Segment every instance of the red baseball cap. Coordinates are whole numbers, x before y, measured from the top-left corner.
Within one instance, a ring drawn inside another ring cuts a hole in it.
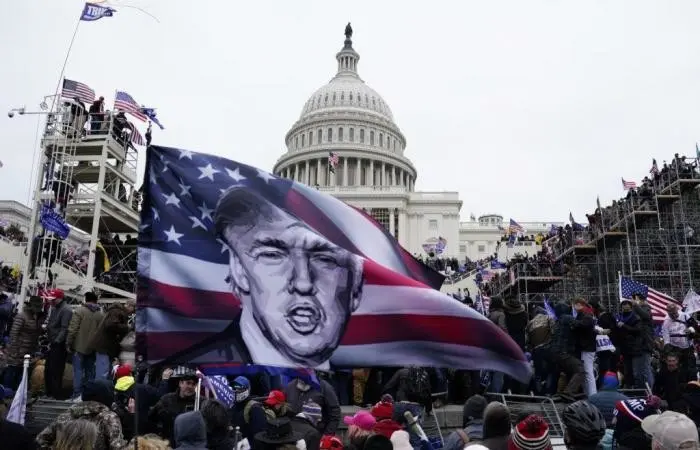
[[[286,402],[286,398],[285,394],[281,391],[277,390],[271,390],[268,396],[264,403],[269,406],[276,406]]]
[[[132,366],[128,364],[123,364],[125,365],[121,365],[116,369],[114,378],[118,380],[119,379],[126,376],[131,376],[133,371],[133,370]]]
[[[337,436],[329,435],[325,435],[321,438],[320,445],[320,449],[325,450],[343,450],[343,444],[341,440]]]

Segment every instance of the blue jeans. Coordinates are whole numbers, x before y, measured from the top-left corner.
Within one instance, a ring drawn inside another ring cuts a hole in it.
[[[556,379],[555,375],[556,371],[556,367],[552,361],[551,354],[548,348],[543,346],[540,346],[533,349],[532,356],[535,374],[534,378],[535,384],[535,392],[540,395],[551,395],[556,393]]]
[[[643,353],[642,355],[633,357],[632,360],[632,366],[635,383],[635,387],[638,389],[646,389],[645,381],[650,386],[648,387],[653,388],[654,380],[653,372],[651,366],[651,353]]]
[[[110,380],[112,368],[110,359],[108,355],[100,353],[95,353],[95,379],[101,379]]]
[[[73,397],[77,397],[81,395],[84,387],[90,381],[94,379],[96,374],[95,365],[95,354],[85,355],[75,352],[72,357],[73,373]]]
[[[582,360],[586,377],[585,391],[588,397],[594,395],[597,391],[596,381],[595,377],[594,368],[595,352],[581,352],[581,360]]]

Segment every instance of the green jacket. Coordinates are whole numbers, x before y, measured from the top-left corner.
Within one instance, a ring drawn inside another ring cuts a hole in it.
[[[92,352],[88,345],[95,334],[104,316],[100,306],[93,303],[86,303],[77,308],[73,314],[68,329],[66,344],[69,351],[74,351],[81,354],[91,354]]]

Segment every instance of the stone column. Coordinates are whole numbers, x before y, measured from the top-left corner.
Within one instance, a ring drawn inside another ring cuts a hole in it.
[[[310,163],[308,159],[307,158],[305,165],[305,182],[308,186],[309,185],[311,184],[310,167]]]
[[[316,182],[320,187],[321,185],[322,163],[322,159],[318,159],[316,162]]]
[[[369,173],[369,185],[374,186],[374,160],[370,160]]]
[[[399,243],[402,247],[407,248],[408,242],[407,235],[408,237],[407,222],[407,214],[405,209],[399,209],[399,219],[398,223],[399,227],[398,234],[398,239]]]
[[[389,208],[389,231],[392,236],[396,235],[395,234],[395,217],[394,208]]]
[[[343,186],[347,186],[349,185],[348,180],[348,158],[344,156],[343,161]]]
[[[384,162],[382,162],[381,169],[381,174],[380,181],[382,186],[386,185],[386,163]]]
[[[357,158],[356,168],[355,179],[355,185],[357,186],[361,186],[362,184],[362,160],[359,158]]]
[[[396,181],[396,166],[392,166],[392,170],[391,185],[394,186],[397,184]]]

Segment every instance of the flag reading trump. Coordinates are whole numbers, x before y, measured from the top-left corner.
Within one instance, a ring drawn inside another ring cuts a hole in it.
[[[206,366],[245,364],[319,369],[411,365],[501,371],[521,380],[529,379],[530,369],[524,354],[514,341],[494,324],[474,310],[439,291],[443,277],[411,257],[385,229],[364,212],[308,186],[224,158],[180,149],[152,146],[148,151],[139,237],[137,335],[138,350],[150,363],[188,363]]]

